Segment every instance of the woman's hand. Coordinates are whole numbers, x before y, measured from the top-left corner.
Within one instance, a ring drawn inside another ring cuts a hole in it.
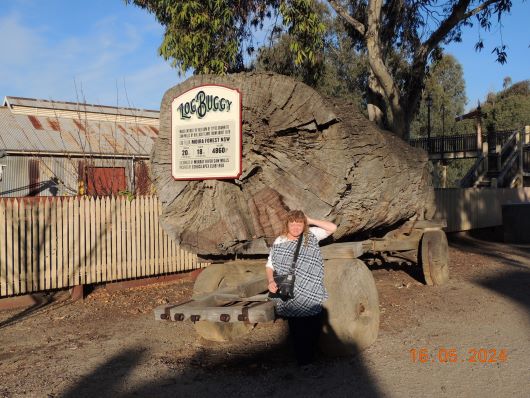
[[[273,280],[268,282],[268,290],[272,293],[276,293],[278,289],[276,282]]]
[[[313,225],[321,228],[325,230],[330,234],[334,233],[337,229],[337,225],[331,222],[324,220],[313,219],[307,216],[306,215],[307,224],[309,225]]]

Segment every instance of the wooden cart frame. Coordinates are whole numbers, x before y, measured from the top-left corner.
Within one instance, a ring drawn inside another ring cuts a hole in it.
[[[358,242],[335,243],[321,248],[325,264],[325,283],[330,296],[324,307],[327,312],[329,335],[334,337],[336,341],[326,341],[326,333],[324,329],[324,340],[327,352],[345,353],[345,347],[364,348],[376,340],[379,323],[379,310],[377,290],[371,273],[359,257],[367,253],[379,254],[385,260],[401,259],[421,265],[427,285],[439,285],[445,283],[449,277],[448,264],[448,245],[443,229],[445,222],[421,221],[410,220],[381,238],[373,238]],[[253,260],[214,264],[202,271],[195,284],[193,299],[181,303],[161,305],[154,310],[155,319],[161,321],[192,321],[198,333],[207,340],[222,341],[233,340],[246,333],[258,323],[276,321],[274,301],[268,300],[267,284],[262,261]]]

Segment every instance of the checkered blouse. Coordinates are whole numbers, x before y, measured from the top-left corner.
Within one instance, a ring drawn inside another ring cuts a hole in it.
[[[315,315],[319,313],[322,309],[322,304],[328,296],[324,286],[323,279],[324,275],[323,262],[318,241],[330,235],[324,230],[317,227],[311,227],[307,237],[308,241],[306,245],[306,236],[302,243],[295,269],[294,298],[286,301],[279,299],[272,299],[276,301],[276,311],[280,316],[297,317]],[[272,247],[267,266],[274,269],[278,275],[283,275],[289,273],[297,244],[297,240],[291,241],[278,237]]]

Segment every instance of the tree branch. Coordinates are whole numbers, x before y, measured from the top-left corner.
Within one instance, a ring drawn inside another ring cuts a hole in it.
[[[420,51],[424,51],[428,54],[457,24],[475,15],[492,4],[501,1],[499,0],[488,0],[483,3],[472,10],[466,12],[471,0],[461,0],[456,4],[454,5],[451,13],[421,46]]]
[[[478,6],[474,9],[466,13],[463,19],[464,20],[469,18],[475,15],[492,4],[499,1],[500,0],[489,0],[484,3]]]
[[[347,22],[354,27],[354,28],[359,34],[364,35],[366,31],[365,26],[360,22],[354,18],[341,6],[337,0],[328,0],[328,2],[335,11]]]

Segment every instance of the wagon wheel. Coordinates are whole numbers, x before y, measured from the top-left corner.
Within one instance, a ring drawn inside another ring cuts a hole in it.
[[[426,282],[429,285],[440,285],[445,283],[449,278],[448,255],[448,243],[445,233],[441,230],[436,230],[432,231],[428,231],[423,234],[420,245],[420,255],[418,256],[421,262]]]
[[[235,261],[227,263],[210,265],[200,273],[194,285],[194,296],[210,293],[221,288],[236,286],[257,276],[265,274],[264,266],[263,262],[249,261]],[[255,325],[242,322],[230,323],[203,321],[199,321],[194,324],[196,332],[202,337],[208,340],[221,342],[234,340],[248,333]]]
[[[321,340],[321,348],[325,353],[333,355],[348,355],[353,354],[373,343],[377,337],[380,317],[378,295],[374,280],[370,271],[362,261],[355,259],[334,259],[325,261],[325,270],[324,281],[329,297],[324,303],[324,322]]]

